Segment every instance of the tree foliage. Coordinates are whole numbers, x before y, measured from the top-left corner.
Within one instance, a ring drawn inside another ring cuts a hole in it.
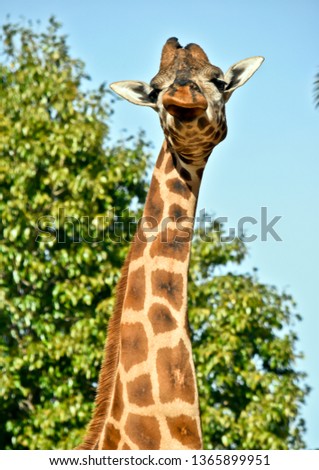
[[[296,370],[296,359],[303,356],[296,352],[296,324],[301,318],[297,312],[292,297],[286,293],[280,294],[275,287],[262,284],[258,281],[256,273],[241,275],[229,272],[217,275],[216,272],[230,262],[240,264],[246,253],[244,247],[238,240],[226,244],[218,242],[223,234],[223,227],[211,225],[213,242],[203,243],[201,231],[197,231],[193,245],[193,257],[190,272],[189,314],[193,333],[193,345],[199,388],[203,429],[206,448],[237,449],[277,449],[300,448],[304,446],[302,438],[304,423],[298,414],[308,389],[303,384],[305,374]]]
[[[30,27],[6,23],[2,30],[3,60],[0,66],[0,265],[1,269],[0,284],[0,448],[5,449],[69,449],[78,444],[91,415],[98,373],[102,357],[107,323],[114,304],[114,290],[127,249],[127,242],[130,237],[130,215],[138,215],[147,190],[146,171],[150,160],[147,145],[142,136],[112,144],[108,140],[111,109],[104,84],[97,90],[83,91],[87,78],[82,61],[71,58],[65,36],[61,35],[57,21],[52,17],[45,33],[36,32]],[[246,253],[244,245],[238,240],[221,245],[216,234],[222,227],[211,226],[214,242],[204,243],[199,229],[194,240],[190,275],[189,306],[198,376],[205,443],[207,448],[290,448],[302,446],[303,421],[297,419],[307,390],[303,382],[303,374],[296,370],[296,336],[293,322],[298,319],[292,298],[258,282],[255,275],[218,274],[217,269],[242,261]]]
[[[3,29],[3,40],[6,62],[1,65],[0,102],[1,135],[0,139],[1,193],[0,207],[2,224],[0,239],[1,273],[1,357],[0,408],[1,418],[0,447],[21,449],[72,448],[88,422],[95,394],[94,388],[102,356],[107,320],[112,310],[114,289],[127,248],[124,242],[119,244],[115,214],[121,214],[123,219],[121,237],[128,239],[125,211],[134,199],[138,208],[145,198],[146,183],[144,175],[147,163],[146,147],[141,138],[132,143],[122,142],[111,147],[106,145],[110,112],[104,85],[94,91],[82,92],[86,77],[83,63],[70,57],[65,38],[58,33],[59,25],[51,18],[47,32],[37,35],[32,29],[14,25],[6,25]]]

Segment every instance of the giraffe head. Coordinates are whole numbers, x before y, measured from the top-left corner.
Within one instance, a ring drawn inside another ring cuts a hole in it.
[[[182,47],[176,38],[170,38],[163,47],[159,71],[149,84],[139,81],[122,81],[111,84],[111,88],[122,97],[135,104],[151,107],[158,112],[163,129],[170,148],[186,163],[201,166],[207,159],[214,147],[226,137],[227,129],[225,110],[225,104],[235,89],[241,86],[250,78],[263,62],[263,57],[252,57],[236,63],[224,74],[220,68],[215,66],[210,63],[207,56],[201,47],[193,43]]]

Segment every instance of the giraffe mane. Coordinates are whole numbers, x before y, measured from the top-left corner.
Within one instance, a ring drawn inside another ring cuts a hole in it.
[[[114,309],[108,325],[107,334],[107,339],[105,344],[104,355],[99,377],[99,383],[96,396],[94,413],[83,442],[76,448],[79,450],[89,450],[97,448],[99,438],[103,429],[105,418],[110,408],[113,389],[114,389],[116,373],[118,363],[120,344],[120,329],[124,298],[125,297],[126,287],[131,254],[130,250],[121,271],[120,279],[116,291],[116,300]]]

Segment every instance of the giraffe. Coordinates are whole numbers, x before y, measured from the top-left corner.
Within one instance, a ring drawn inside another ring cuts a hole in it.
[[[177,38],[169,38],[163,47],[159,71],[149,84],[139,81],[120,81],[110,85],[113,91],[134,104],[151,107],[158,113],[165,138],[155,166],[143,213],[123,267],[117,290],[115,310],[109,324],[104,359],[100,374],[94,414],[80,449],[202,449],[202,442],[198,396],[187,315],[187,279],[196,204],[204,168],[214,147],[226,137],[227,129],[225,113],[225,104],[235,89],[243,85],[261,65],[263,57],[252,57],[234,64],[224,75],[221,69],[211,64],[202,48],[193,42],[182,48]]]

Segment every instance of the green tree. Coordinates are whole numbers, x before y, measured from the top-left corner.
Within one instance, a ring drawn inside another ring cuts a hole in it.
[[[83,91],[87,78],[82,61],[71,59],[66,41],[55,19],[51,18],[46,32],[36,34],[31,27],[8,24],[2,30],[3,61],[0,65],[0,346],[0,449],[68,449],[77,445],[90,418],[107,325],[114,303],[113,295],[130,237],[130,214],[138,217],[147,189],[145,174],[150,160],[147,146],[142,135],[136,140],[127,139],[111,146],[109,139],[110,99],[103,84],[98,90]],[[198,374],[205,443],[208,448],[289,448],[302,446],[303,422],[299,418],[301,404],[307,391],[302,374],[296,370],[296,336],[293,322],[298,319],[293,301],[290,297],[258,282],[256,275],[218,274],[218,270],[242,262],[246,253],[245,246],[237,239],[228,243],[220,243],[217,230],[224,230],[215,224],[210,230],[211,242],[204,241],[200,228],[195,235],[190,275],[189,308]]]
[[[297,336],[294,328],[297,322],[301,320],[292,297],[286,293],[280,294],[275,287],[262,284],[258,281],[256,273],[241,275],[226,271],[228,264],[240,264],[246,255],[246,249],[238,238],[228,243],[219,242],[225,235],[223,227],[213,222],[208,231],[211,242],[204,242],[208,235],[198,228],[193,243],[193,254],[190,272],[189,317],[192,326],[193,346],[199,389],[205,448],[217,449],[284,449],[305,447],[302,437],[306,425],[300,415],[300,408],[309,390],[304,384],[305,374],[297,370],[295,361],[303,356],[296,351]]]
[[[136,209],[144,202],[146,187],[145,175],[148,158],[142,136],[134,141],[124,141],[112,146],[107,144],[110,109],[104,84],[98,90],[82,91],[87,79],[83,63],[70,57],[65,37],[59,33],[59,24],[52,17],[45,33],[35,33],[31,27],[9,24],[3,27],[2,37],[5,61],[0,66],[0,210],[1,214],[0,247],[1,276],[0,281],[0,369],[0,448],[33,449],[72,448],[79,439],[90,416],[108,319],[113,307],[113,293],[127,249],[129,222],[127,209],[133,200]],[[114,214],[120,214],[122,219],[117,221]]]

